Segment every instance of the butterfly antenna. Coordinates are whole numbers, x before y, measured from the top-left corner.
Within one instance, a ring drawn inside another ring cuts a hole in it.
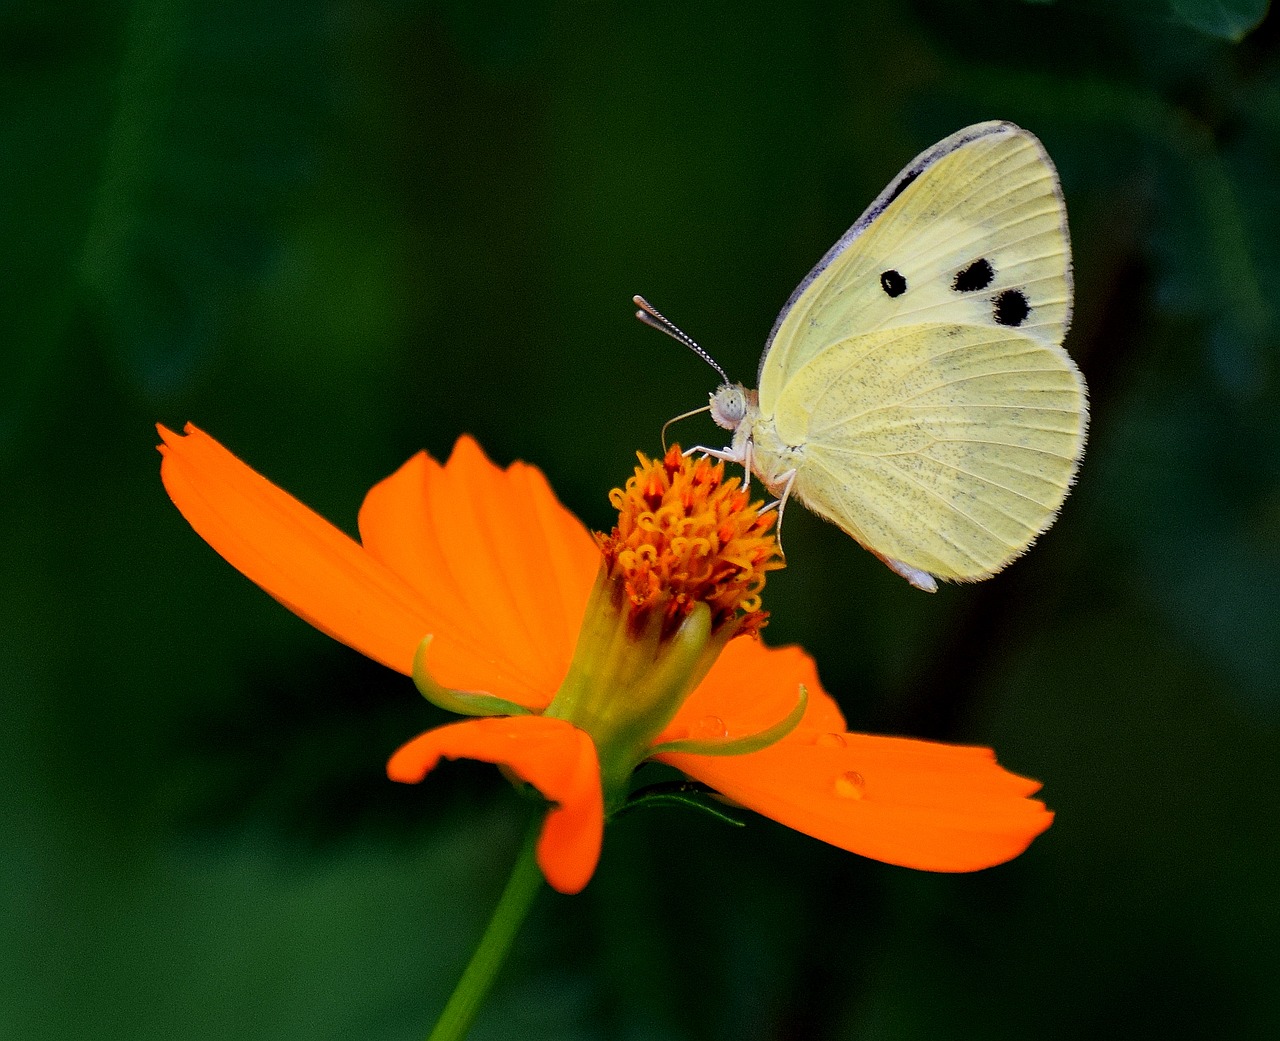
[[[641,322],[666,334],[686,346],[717,371],[726,385],[730,382],[728,376],[715,360],[691,338],[650,304],[642,296],[637,295],[632,298],[639,309],[636,316]]]

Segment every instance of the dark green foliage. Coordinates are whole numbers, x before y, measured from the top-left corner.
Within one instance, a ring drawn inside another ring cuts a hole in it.
[[[1084,468],[1058,523],[1029,555],[986,584],[919,595],[832,528],[795,509],[787,515],[788,569],[770,578],[768,640],[808,646],[855,729],[993,744],[1008,767],[1043,780],[1058,821],[1018,862],[974,876],[926,876],[867,862],[748,815],[743,829],[680,810],[624,814],[609,827],[600,872],[583,896],[543,900],[475,1037],[676,1040],[1279,1037],[1280,682],[1280,31],[1261,0],[716,4],[412,4],[390,0],[149,0],[0,4],[0,593],[0,1038],[393,1039],[424,1037],[496,899],[531,809],[491,767],[448,763],[419,787],[391,785],[382,768],[397,744],[445,719],[403,679],[332,643],[250,585],[200,543],[162,494],[152,423],[193,421],[350,532],[362,493],[421,446],[439,455],[468,430],[500,461],[528,458],[591,526],[610,524],[607,495],[670,416],[704,403],[713,373],[630,317],[640,291],[749,383],[775,312],[812,264],[915,152],[970,121],[1006,117],[1039,133],[1062,173],[1075,245],[1077,312],[1067,344],[1089,379],[1093,412]],[[685,444],[720,436],[702,419],[675,430]]]
[[[1269,7],[1269,0],[1171,0],[1172,13],[1188,25],[1207,34],[1235,42],[1242,40],[1265,16]]]

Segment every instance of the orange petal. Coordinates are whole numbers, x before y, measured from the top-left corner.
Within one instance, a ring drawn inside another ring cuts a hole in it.
[[[544,707],[565,676],[600,558],[599,550],[582,524],[558,502],[540,470],[519,462],[504,471],[490,462],[473,439],[462,437],[444,467],[421,452],[370,491],[358,517],[362,541],[367,551],[404,579],[437,611],[448,633],[467,634],[469,643],[450,641],[440,632],[432,646],[431,667],[434,678],[445,686],[486,691],[533,708]]]
[[[812,658],[800,647],[769,648],[756,638],[739,637],[730,641],[712,669],[679,710],[671,723],[655,743],[686,738],[722,736],[736,738],[758,733],[786,718],[795,707],[802,683],[807,689],[809,700],[805,715],[794,736],[803,732],[843,732],[846,725],[837,704],[822,688]]]
[[[918,869],[938,871],[970,871],[1001,863],[1021,853],[1035,836],[1048,828],[1053,816],[1039,801],[1026,798],[1041,785],[1000,768],[991,749],[855,734],[797,732],[775,745],[751,755],[719,758],[679,753],[657,757],[745,806],[806,834],[873,859]]]
[[[414,652],[424,635],[436,631],[440,621],[417,592],[338,529],[247,466],[208,435],[188,423],[184,437],[160,426],[163,482],[172,500],[199,535],[231,564],[296,614],[336,639],[402,673],[411,673]]]
[[[547,814],[537,848],[538,863],[551,886],[570,895],[584,888],[594,871],[600,852],[604,820],[599,768],[594,745],[587,734],[563,720],[548,717],[526,716],[481,718],[452,724],[424,733],[397,750],[388,762],[387,773],[394,781],[417,783],[443,758],[465,758],[504,764],[523,780],[537,788],[554,806]]]

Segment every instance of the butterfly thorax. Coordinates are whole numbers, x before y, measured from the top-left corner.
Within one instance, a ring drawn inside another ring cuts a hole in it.
[[[774,496],[782,497],[792,476],[803,469],[805,445],[792,445],[784,441],[778,432],[773,417],[762,415],[758,407],[753,407],[749,422],[743,424],[743,430],[748,431],[747,436],[742,438],[744,448],[750,441],[750,464],[752,469]],[[740,436],[735,436],[735,447],[738,443]],[[797,486],[794,490],[798,495],[801,490]]]

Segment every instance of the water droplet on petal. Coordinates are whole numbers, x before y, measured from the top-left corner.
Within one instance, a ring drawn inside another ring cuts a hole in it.
[[[694,738],[704,740],[728,737],[728,729],[723,719],[714,715],[707,715],[698,720],[694,729]]]
[[[846,742],[844,736],[837,733],[832,732],[820,734],[815,741],[816,747],[829,748],[842,748],[846,746]]]
[[[839,797],[851,799],[862,799],[865,794],[866,781],[861,774],[855,771],[848,771],[836,777],[835,786],[835,792]]]

